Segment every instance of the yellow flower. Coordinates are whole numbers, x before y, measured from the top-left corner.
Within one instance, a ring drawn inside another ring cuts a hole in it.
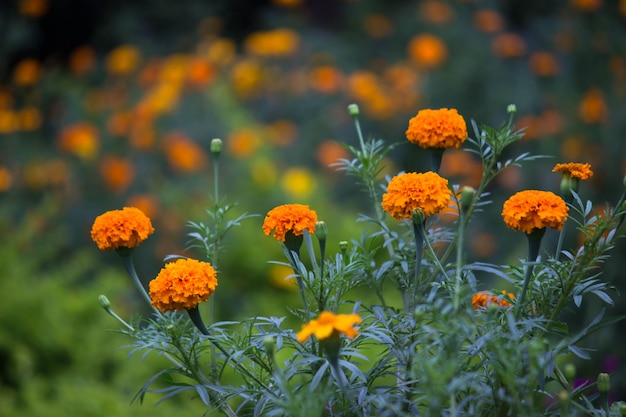
[[[502,296],[497,296],[488,291],[482,291],[475,294],[472,298],[472,304],[473,308],[477,310],[483,308],[485,308],[491,305],[497,305],[501,307],[510,307],[511,305],[510,300],[514,300],[515,298],[514,294],[505,292],[507,291],[502,290]]]
[[[162,312],[173,310],[188,310],[197,307],[200,302],[206,301],[213,292],[218,284],[214,268],[208,263],[190,259],[177,259],[176,261],[168,263],[161,270],[155,279],[150,282],[149,287],[150,298],[152,299],[152,305]]]
[[[589,163],[559,163],[554,166],[552,172],[559,172],[572,178],[583,180],[587,180],[593,176],[593,172]]]
[[[303,234],[304,230],[308,230],[311,234],[315,232],[315,224],[318,220],[316,212],[310,209],[308,205],[294,204],[287,204],[278,206],[268,212],[264,220],[262,228],[264,232],[267,236],[273,235],[276,240],[284,242],[286,233],[291,232],[295,236],[299,236]]]
[[[549,227],[560,231],[568,217],[568,213],[569,209],[563,199],[552,192],[533,190],[526,190],[517,193],[512,196],[504,203],[502,213],[503,218],[507,226],[514,230],[520,230],[528,234],[532,233],[536,229],[541,229]]]
[[[126,207],[121,210],[114,210],[106,212],[95,219],[91,231],[92,240],[96,243],[99,249],[106,251],[122,248],[132,248],[137,246],[155,231],[149,218],[140,210],[134,207]]]
[[[448,206],[450,199],[450,192],[447,186],[449,181],[443,178],[436,173],[431,171],[424,173],[406,173],[395,176],[388,184],[387,191],[382,198],[382,208],[392,216],[397,219],[411,219],[412,213],[415,209],[422,209],[425,217],[439,212]]]
[[[297,333],[297,340],[301,343],[308,339],[311,335],[315,335],[320,341],[331,337],[334,333],[343,334],[349,338],[353,338],[357,336],[358,332],[353,326],[360,323],[362,319],[356,314],[335,314],[331,312],[324,311],[319,315],[318,319],[311,320],[303,326],[301,331]]]
[[[466,140],[468,136],[466,124],[462,116],[459,115],[456,109],[442,108],[438,110],[425,109],[418,112],[416,116],[410,119],[408,128],[406,132],[406,136],[409,141],[418,145],[424,148],[457,148]]]

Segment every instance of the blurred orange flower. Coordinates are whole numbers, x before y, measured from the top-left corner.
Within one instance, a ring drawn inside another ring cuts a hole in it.
[[[297,340],[301,343],[307,340],[310,336],[314,335],[319,340],[324,340],[329,338],[334,334],[342,334],[351,339],[357,336],[358,332],[353,325],[361,323],[362,319],[356,314],[336,314],[326,311],[322,311],[316,320],[314,319],[303,325],[302,330],[296,334]]]
[[[591,124],[598,123],[602,123],[608,121],[608,108],[604,99],[604,96],[602,92],[599,88],[592,88],[585,92],[584,96],[578,107],[578,113],[581,120],[585,123]]]
[[[31,161],[25,166],[22,175],[24,184],[28,189],[39,190],[48,187],[61,187],[66,186],[69,182],[71,172],[70,168],[65,160],[57,159],[50,159],[43,161]]]
[[[296,124],[290,120],[281,119],[273,122],[266,127],[267,135],[271,144],[278,146],[286,146],[292,144],[298,136],[298,128]]]
[[[210,84],[216,76],[217,71],[212,63],[205,59],[195,57],[189,64],[188,74],[187,76],[189,85],[194,88],[202,88]]]
[[[454,19],[454,11],[450,4],[440,0],[426,0],[419,3],[418,14],[430,23],[441,24],[448,24]]]
[[[271,0],[272,4],[279,7],[290,8],[294,8],[302,5],[303,4],[303,0]]]
[[[206,301],[215,290],[218,284],[215,270],[209,263],[191,259],[178,259],[167,264],[149,284],[149,293],[153,306],[162,312],[180,310],[187,310],[197,307],[201,302]]]
[[[150,235],[155,231],[150,220],[142,211],[137,208],[131,207],[125,207],[120,210],[114,210],[108,211],[96,217],[92,226],[91,233],[91,238],[97,245],[100,250],[107,251],[122,248],[133,248],[141,244]]]
[[[488,291],[482,291],[475,294],[472,298],[472,305],[475,310],[484,309],[492,305],[496,305],[502,307],[511,307],[511,301],[515,299],[514,293],[508,293],[503,290],[501,296],[497,296]]]
[[[111,155],[107,155],[102,158],[99,166],[101,175],[105,183],[110,190],[114,192],[121,192],[127,189],[132,182],[135,176],[135,170],[133,164],[127,159]]]
[[[417,209],[423,210],[425,218],[443,210],[447,207],[450,201],[450,191],[448,188],[448,180],[438,175],[437,173],[429,171],[424,173],[406,173],[400,174],[392,178],[387,187],[387,191],[382,198],[382,208],[392,216],[397,219],[411,219],[413,211]]]
[[[205,167],[208,159],[206,153],[197,143],[181,132],[174,131],[167,134],[164,139],[163,144],[166,156],[171,168],[175,171],[182,173],[186,173],[197,172]]]
[[[13,182],[13,176],[10,170],[4,166],[0,166],[0,192],[5,192],[9,190],[10,189]]]
[[[429,109],[420,110],[417,115],[410,119],[408,128],[405,133],[408,140],[412,143],[417,144],[423,148],[457,148],[466,140],[468,136],[466,124],[463,118],[456,109],[441,108],[437,110]]]
[[[583,180],[587,180],[593,176],[593,172],[589,163],[558,163],[553,168],[552,172],[559,172],[572,178]]]
[[[148,194],[136,194],[132,196],[127,200],[128,206],[135,207],[145,213],[149,218],[154,219],[158,216],[160,208],[158,199],[154,195]]]
[[[393,29],[393,25],[391,21],[387,16],[380,14],[369,14],[364,18],[363,25],[364,29],[367,34],[372,38],[378,39],[387,37],[391,34]]]
[[[129,134],[131,124],[134,118],[132,113],[127,111],[120,111],[112,113],[107,122],[107,130],[110,135],[115,136],[125,136]]]
[[[242,98],[248,98],[254,96],[260,90],[263,80],[263,69],[259,63],[251,59],[247,59],[237,63],[231,68],[230,76],[233,87],[238,96]]]
[[[261,145],[262,141],[256,129],[241,129],[231,133],[225,142],[226,142],[228,152],[234,157],[240,159],[247,158],[256,152]]]
[[[597,10],[602,7],[604,1],[600,0],[570,0],[570,4],[576,9],[583,12],[592,12]]]
[[[317,148],[316,156],[318,160],[323,167],[328,168],[333,164],[337,162],[341,159],[347,159],[350,157],[350,153],[342,146],[338,143],[334,141],[330,140],[324,140]]]
[[[545,77],[557,75],[559,72],[559,66],[556,58],[554,54],[550,52],[544,51],[538,51],[532,53],[529,58],[529,66],[532,72],[536,75],[541,77]]]
[[[74,154],[83,159],[86,160],[92,159],[97,154],[99,146],[99,135],[97,129],[91,123],[85,122],[77,122],[64,128],[61,132],[58,144],[61,150]]]
[[[473,22],[476,28],[480,31],[486,33],[496,33],[501,31],[504,27],[504,20],[501,15],[497,12],[493,10],[487,9],[481,9],[474,12],[473,18]]]
[[[503,33],[495,36],[492,42],[492,49],[496,55],[502,58],[514,58],[523,56],[526,52],[526,44],[524,40],[521,36],[514,33]]]
[[[82,46],[75,49],[70,56],[69,61],[69,67],[72,72],[77,75],[83,75],[89,72],[94,68],[96,61],[96,54],[94,50],[91,46]]]
[[[249,35],[244,41],[244,47],[249,54],[264,57],[277,57],[290,55],[297,51],[300,41],[300,36],[296,31],[284,28],[274,29],[274,30],[255,32]]]
[[[509,228],[529,234],[535,230],[550,227],[556,230],[561,230],[568,217],[568,213],[569,209],[563,199],[552,192],[533,190],[525,190],[517,193],[512,196],[504,203],[502,213],[503,220]]]
[[[315,226],[318,219],[316,211],[310,209],[308,205],[296,204],[285,204],[271,209],[267,214],[262,225],[262,229],[267,236],[272,236],[279,241],[284,242],[286,234],[289,232],[296,236],[301,236],[306,229],[310,234],[315,233]]]
[[[41,65],[37,60],[33,59],[24,59],[18,63],[15,67],[13,71],[13,80],[17,85],[24,86],[28,86],[36,84],[40,80],[42,71]]]
[[[309,74],[311,87],[314,90],[321,93],[328,94],[336,93],[341,87],[343,83],[343,73],[338,69],[329,65],[323,65],[312,69]]]
[[[141,57],[139,49],[131,45],[121,45],[110,51],[106,58],[105,64],[109,73],[116,75],[125,75],[134,71],[140,63]]]
[[[27,17],[32,18],[37,18],[43,16],[47,12],[49,8],[49,4],[48,0],[19,0],[18,9],[20,14]]]
[[[437,36],[430,34],[421,34],[413,37],[410,41],[408,47],[408,55],[412,62],[424,68],[435,68],[441,66],[447,59],[448,53],[446,44]]]
[[[231,63],[235,57],[236,53],[236,45],[232,40],[228,39],[220,38],[211,40],[209,44],[206,51],[206,57],[212,62],[218,65],[222,66],[227,65]]]

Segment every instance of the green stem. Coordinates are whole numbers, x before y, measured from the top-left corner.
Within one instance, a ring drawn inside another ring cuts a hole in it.
[[[305,313],[305,318],[307,322],[311,319],[311,315],[310,308],[306,296],[303,279],[299,271],[298,263],[299,255],[299,251],[295,250],[291,250],[287,249],[289,256],[289,260],[295,275],[298,286],[299,292],[302,300],[303,306]]]
[[[524,280],[521,294],[518,300],[517,299],[516,319],[519,318],[525,299],[526,294],[532,274],[533,268],[538,256],[542,237],[545,233],[545,227],[540,229],[534,229],[531,233],[527,234],[528,244],[528,257],[525,272]]]
[[[460,295],[462,283],[462,261],[463,255],[464,233],[464,229],[463,225],[464,221],[464,210],[460,207],[459,214],[459,218],[457,235],[456,250],[456,269],[455,280],[454,303],[454,307],[455,311],[458,310],[460,303]]]
[[[152,301],[146,290],[143,285],[139,279],[135,269],[134,264],[132,257],[132,249],[124,248],[120,248],[116,250],[122,259],[124,265],[133,282],[146,302],[152,307]]]
[[[412,222],[415,241],[416,256],[415,257],[415,270],[413,282],[408,286],[413,289],[409,303],[407,303],[408,308],[406,312],[407,314],[411,313],[411,309],[415,307],[417,303],[417,299],[421,286],[419,282],[419,279],[421,267],[421,263],[423,256],[425,235],[424,237],[424,222],[419,223]]]
[[[325,292],[324,283],[325,254],[326,244],[326,240],[319,240],[320,252],[320,274],[319,278],[320,286],[318,305],[320,314],[325,308],[325,304],[326,298],[324,292]]]

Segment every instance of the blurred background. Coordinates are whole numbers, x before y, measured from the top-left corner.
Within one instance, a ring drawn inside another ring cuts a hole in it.
[[[472,223],[467,258],[492,263],[515,262],[525,254],[525,240],[500,223],[501,202],[524,187],[558,191],[560,175],[550,172],[556,162],[590,162],[595,175],[581,186],[580,194],[600,207],[618,200],[626,167],[626,0],[420,0],[252,0],[172,2],[168,0],[8,0],[0,3],[0,295],[0,411],[3,416],[171,415],[174,409],[199,416],[201,402],[182,397],[159,406],[128,404],[142,383],[163,364],[156,358],[127,361],[126,338],[111,331],[119,326],[98,307],[97,295],[107,293],[119,315],[129,317],[146,312],[115,253],[100,253],[88,237],[93,218],[105,211],[131,205],[141,208],[153,221],[156,231],[135,253],[140,276],[146,283],[157,274],[167,253],[203,256],[187,250],[187,221],[209,221],[204,210],[213,204],[213,169],[209,147],[212,138],[224,139],[220,168],[220,196],[237,205],[231,213],[261,215],[244,221],[227,239],[228,252],[222,256],[217,304],[220,320],[238,319],[253,314],[285,316],[298,299],[284,279],[288,271],[266,261],[283,259],[278,245],[260,231],[264,214],[275,205],[294,202],[310,205],[330,227],[329,251],[335,251],[339,240],[358,239],[365,225],[354,222],[358,213],[373,214],[373,208],[354,181],[328,165],[349,155],[339,143],[359,143],[346,105],[358,102],[365,136],[402,144],[389,155],[384,175],[429,169],[426,153],[403,142],[408,120],[423,108],[457,107],[473,136],[470,120],[496,127],[507,120],[506,105],[517,104],[516,127],[526,129],[525,138],[510,149],[509,158],[524,152],[551,155],[521,168],[509,168],[490,189],[495,204]],[[594,379],[599,371],[614,372],[615,392],[626,392],[625,376],[624,331],[617,328],[603,332],[591,341],[593,361],[577,363],[580,377]],[[469,152],[447,151],[440,173],[459,185],[478,185],[482,168]],[[625,246],[621,243],[605,266],[606,277],[619,290],[624,288]],[[572,327],[584,325],[602,305],[588,298],[569,320]],[[610,315],[624,313],[624,299],[615,292],[616,306],[607,308]],[[578,234],[570,229],[569,243],[575,246]]]

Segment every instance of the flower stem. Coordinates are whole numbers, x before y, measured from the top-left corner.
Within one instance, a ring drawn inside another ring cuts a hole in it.
[[[542,237],[545,233],[545,228],[533,230],[530,234],[527,234],[528,242],[528,257],[525,272],[524,280],[521,294],[517,302],[517,307],[515,317],[519,318],[521,312],[532,273],[534,263],[537,259],[539,252]]]
[[[462,283],[462,272],[461,268],[463,255],[464,233],[464,210],[460,208],[459,212],[459,216],[457,236],[456,247],[456,268],[455,279],[454,302],[454,307],[455,311],[458,310],[460,303],[460,295]]]
[[[415,272],[413,282],[411,286],[413,290],[412,296],[410,302],[410,307],[415,307],[420,288],[419,282],[419,278],[421,266],[421,262],[423,257],[424,245],[424,223],[418,224],[416,222],[412,222],[415,241],[416,254],[415,261]],[[411,313],[408,310],[407,313]]]
[[[146,302],[152,307],[152,301],[146,290],[143,285],[139,279],[135,269],[134,264],[132,257],[132,249],[124,248],[120,248],[116,250],[122,259],[124,265],[133,282]]]
[[[320,285],[318,305],[319,311],[320,312],[324,311],[325,307],[325,298],[324,277],[325,257],[326,241],[324,240],[319,240],[320,252],[320,272],[319,281]]]

